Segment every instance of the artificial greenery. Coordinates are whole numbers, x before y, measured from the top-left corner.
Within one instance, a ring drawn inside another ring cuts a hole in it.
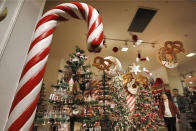
[[[157,122],[158,118],[158,111],[156,107],[155,108],[155,103],[151,97],[153,95],[151,95],[148,87],[143,85],[139,85],[140,92],[138,93],[138,97],[136,98],[135,109],[132,115],[132,127],[134,131],[142,130],[147,131],[154,131],[158,130],[158,126]]]

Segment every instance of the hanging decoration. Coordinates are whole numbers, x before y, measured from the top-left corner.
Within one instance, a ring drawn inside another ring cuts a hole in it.
[[[173,41],[175,42],[170,41],[166,41],[164,45],[164,47],[160,48],[158,54],[158,59],[161,64],[162,65],[167,68],[173,68],[177,67],[178,64],[177,57],[176,55],[181,52],[183,52],[186,50],[183,47],[183,43],[180,41]]]
[[[137,75],[138,72],[141,72],[140,68],[139,70],[140,66],[141,65],[135,65],[135,64],[134,62],[132,66],[129,66],[129,69],[131,69],[130,72],[133,72]]]
[[[137,54],[136,62],[145,61],[149,61],[150,60],[149,57],[141,57],[141,54],[139,50],[138,52],[138,56]]]
[[[98,56],[94,58],[94,61],[92,65],[99,69],[104,71],[107,70],[109,71],[109,68],[113,65],[115,65],[113,61],[112,63],[112,61],[108,59],[104,59],[103,57]]]
[[[113,47],[112,51],[116,53],[118,52],[119,48],[117,47]]]
[[[113,62],[115,64],[111,64],[113,65],[109,67],[109,70],[105,70],[105,72],[108,76],[112,77],[116,75],[122,70],[122,66],[120,61],[115,57],[111,56],[108,56],[103,59],[108,60],[109,60]]]

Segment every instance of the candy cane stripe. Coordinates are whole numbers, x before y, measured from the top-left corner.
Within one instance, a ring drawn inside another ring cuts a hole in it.
[[[39,84],[25,97],[24,97],[23,101],[20,101],[16,106],[12,112],[9,117],[10,118],[9,120],[9,124],[8,126],[10,126],[23,112],[27,109],[22,107],[24,106],[25,107],[28,107],[30,103],[32,103],[35,99],[37,95],[38,94],[39,94],[40,90],[40,88],[36,88],[42,85],[42,81],[44,80],[41,80]],[[36,95],[32,95],[32,94],[36,94]]]
[[[77,19],[85,19],[88,25],[87,46],[88,50],[92,52],[98,52],[101,50],[103,43],[103,25],[100,17],[97,11],[91,6],[84,3],[72,2],[74,3],[67,3],[59,5],[53,8],[44,14],[37,24],[35,30],[31,44],[28,50],[28,54],[25,63],[19,82],[14,99],[11,106],[7,121],[5,130],[13,131],[19,131],[17,130],[23,131],[32,130],[32,126],[33,120],[35,115],[36,105],[39,95],[38,95],[40,91],[44,73],[46,66],[46,64],[48,57],[50,46],[55,29],[58,21],[67,21],[70,16]]]
[[[23,72],[21,76],[21,79],[29,69],[40,61],[44,59],[48,54],[49,52],[50,46],[48,47],[43,51],[34,56],[26,65],[23,70]]]
[[[26,83],[25,84],[25,85],[21,87],[21,88],[17,93],[13,102],[10,112],[12,112],[12,111],[17,104],[30,92],[31,92],[34,87],[40,82],[43,77],[46,66],[47,65],[45,65],[40,72],[33,77]]]
[[[29,53],[32,48],[40,41],[44,39],[50,35],[54,32],[55,28],[52,28],[47,31],[43,33],[34,40],[31,45],[28,52]]]
[[[67,20],[65,18],[59,15],[55,14],[51,14],[49,15],[48,15],[42,18],[38,23],[35,30],[37,30],[38,27],[44,23],[51,20],[57,20],[62,21]]]
[[[38,94],[36,98],[33,102],[32,104],[31,102],[31,104],[20,116],[17,120],[13,123],[12,124],[8,129],[8,131],[19,131],[20,129],[25,123],[33,113],[35,108],[36,108],[37,102],[39,98],[40,94]]]

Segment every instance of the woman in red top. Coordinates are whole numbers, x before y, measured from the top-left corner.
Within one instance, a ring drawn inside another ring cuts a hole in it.
[[[176,115],[178,119],[180,119],[180,115],[178,110],[176,106],[172,100],[172,99],[169,98],[168,100],[168,96],[166,94],[162,94],[162,99],[160,100],[159,109],[159,115],[162,120],[164,117],[164,120],[168,129],[168,131],[176,131]]]

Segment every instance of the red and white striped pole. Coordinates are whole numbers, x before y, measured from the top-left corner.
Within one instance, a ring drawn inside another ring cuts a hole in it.
[[[34,118],[36,110],[37,102],[39,98],[44,72],[46,67],[46,63],[48,58],[48,54],[51,46],[52,37],[58,21],[67,21],[71,17],[78,19],[84,19],[88,24],[87,47],[90,52],[98,52],[101,50],[103,43],[103,26],[101,18],[97,11],[91,6],[87,4],[75,2],[76,3],[67,3],[61,4],[53,8],[44,14],[37,24],[32,42],[30,46],[26,60],[25,66],[24,66],[16,92],[14,99],[12,103],[8,118],[5,129],[7,131],[25,131],[32,130],[32,125]]]

